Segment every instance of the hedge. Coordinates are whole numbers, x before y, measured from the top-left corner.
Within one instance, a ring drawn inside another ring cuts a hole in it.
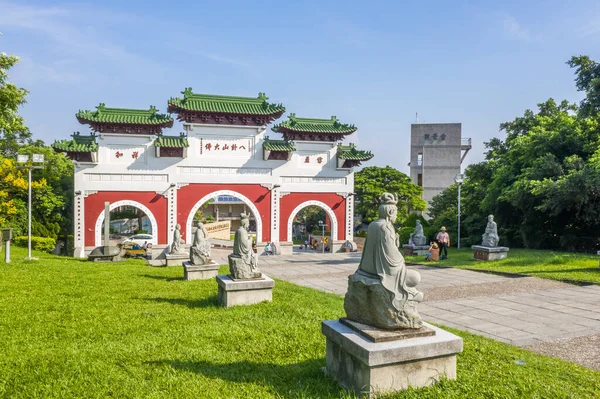
[[[50,253],[55,249],[56,243],[55,238],[45,237],[31,236],[32,249],[46,252]],[[18,246],[23,247],[28,247],[28,236],[18,236],[13,239],[13,243]]]

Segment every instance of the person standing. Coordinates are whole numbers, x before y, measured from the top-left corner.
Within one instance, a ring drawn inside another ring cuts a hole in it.
[[[449,235],[446,231],[446,228],[442,225],[441,230],[437,235],[436,238],[437,243],[438,242],[440,254],[442,260],[447,259],[447,249],[450,245],[450,239]]]

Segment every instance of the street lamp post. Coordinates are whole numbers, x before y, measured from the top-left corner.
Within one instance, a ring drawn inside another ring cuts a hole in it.
[[[33,154],[30,161],[29,155],[17,155],[17,163],[23,164],[16,168],[23,169],[28,169],[28,255],[27,260],[33,260],[36,259],[32,257],[32,247],[31,243],[32,229],[31,224],[32,226],[32,169],[41,169],[43,168],[42,164],[44,163],[44,154]]]
[[[328,224],[322,223],[324,222],[320,220],[319,223],[319,225],[322,229],[322,253],[324,253],[325,246],[324,233],[325,229],[327,225]]]
[[[457,174],[454,180],[458,187],[458,212],[457,210],[458,216],[458,231],[457,248],[460,249],[460,239],[461,217],[461,186],[464,180],[464,175],[462,174]]]

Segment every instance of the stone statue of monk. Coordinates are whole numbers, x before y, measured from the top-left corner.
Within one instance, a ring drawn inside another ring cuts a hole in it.
[[[181,228],[180,224],[176,224],[175,230],[173,234],[173,240],[170,253],[173,254],[178,254],[183,252],[182,244],[183,245],[184,244],[184,240],[182,239]]]
[[[349,287],[345,298],[344,305],[348,318],[352,320],[382,328],[390,329],[409,328],[418,328],[422,327],[422,321],[415,307],[417,302],[422,301],[424,295],[415,288],[421,280],[418,272],[407,269],[402,255],[396,243],[396,236],[394,225],[397,215],[397,200],[392,194],[384,193],[380,198],[380,204],[378,210],[379,218],[368,226],[367,237],[357,272],[349,277]]]
[[[208,240],[208,233],[206,229],[202,223],[198,223],[197,229],[194,235],[193,243],[190,249],[190,263],[194,265],[203,265],[211,262],[211,248],[210,243]]]
[[[494,216],[489,214],[488,218],[488,222],[486,226],[485,232],[482,237],[482,246],[487,247],[497,247],[499,243],[499,238],[497,230],[497,225],[494,221]]]
[[[420,220],[416,220],[416,226],[414,232],[410,234],[410,238],[411,238],[415,246],[425,246],[427,243],[427,239],[425,235],[424,234],[423,227]]]
[[[247,214],[241,213],[241,226],[235,231],[233,253],[229,258],[230,272],[234,279],[243,279],[260,278],[263,276],[257,267],[257,257],[252,248],[252,242],[247,231],[249,224],[249,219]]]

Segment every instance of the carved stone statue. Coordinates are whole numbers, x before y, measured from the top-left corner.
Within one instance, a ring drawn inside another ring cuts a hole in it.
[[[198,223],[197,229],[194,235],[193,243],[190,249],[190,263],[193,265],[203,265],[211,263],[211,246],[208,240],[208,233],[206,229],[202,223]]]
[[[380,197],[379,214],[379,219],[373,222],[369,226],[360,264],[358,270],[349,277],[348,291],[345,297],[344,306],[348,319],[373,326],[386,329],[419,328],[423,325],[422,320],[416,309],[416,303],[423,301],[423,293],[414,288],[420,283],[420,274],[413,270],[408,270],[396,242],[396,235],[393,223],[396,219],[397,213],[397,199],[391,194],[385,193]]]
[[[178,254],[183,253],[183,249],[182,245],[184,244],[183,238],[182,240],[181,228],[180,224],[176,224],[175,230],[173,234],[173,240],[170,253],[173,254]]]
[[[261,278],[262,274],[257,267],[257,257],[252,248],[252,241],[248,234],[247,229],[249,225],[249,219],[247,214],[241,213],[241,226],[236,230],[234,238],[234,245],[233,254],[228,256],[231,275],[234,279],[246,279]]]
[[[410,238],[412,239],[413,245],[418,246],[426,246],[427,244],[427,239],[425,235],[424,234],[423,227],[420,220],[416,220],[416,226],[414,232],[410,234]]]
[[[488,218],[488,222],[486,227],[485,232],[482,237],[482,246],[487,247],[497,247],[499,243],[499,236],[497,230],[497,225],[494,221],[494,216],[489,214]]]

